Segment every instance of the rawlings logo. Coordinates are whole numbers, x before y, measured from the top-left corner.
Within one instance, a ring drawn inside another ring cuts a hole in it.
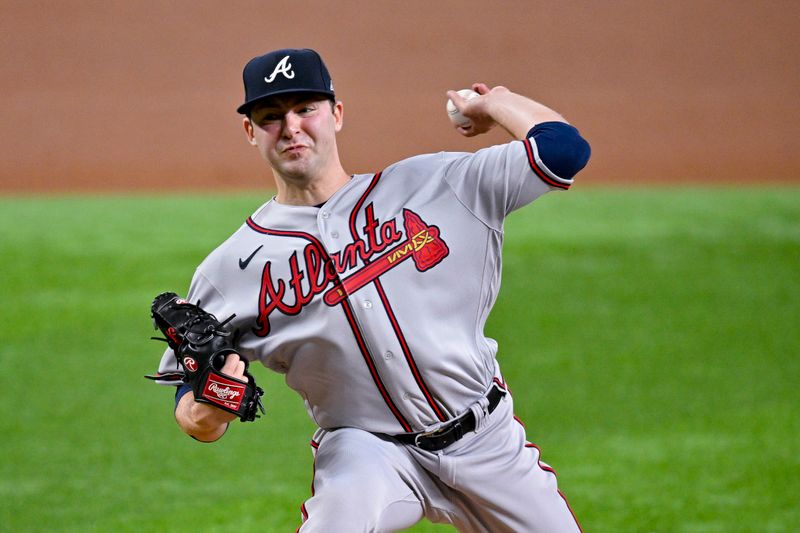
[[[244,395],[246,385],[227,379],[221,375],[211,374],[206,382],[202,396],[212,403],[222,405],[233,410],[238,410]]]
[[[173,343],[179,346],[183,343],[180,337],[178,337],[177,333],[174,327],[170,326],[165,332],[165,333]]]
[[[185,357],[183,360],[183,364],[186,369],[191,372],[195,372],[196,371],[198,367],[196,362],[193,358],[189,357]]]
[[[376,280],[379,276],[411,257],[417,269],[421,272],[433,267],[448,255],[449,249],[439,235],[439,229],[435,226],[429,226],[415,213],[407,209],[403,209],[403,226],[406,237],[398,230],[396,218],[382,223],[374,215],[373,204],[368,204],[364,211],[366,220],[362,229],[364,238],[358,238],[338,252],[328,255],[317,241],[312,241],[302,250],[302,263],[296,251],[289,258],[290,276],[288,280],[273,278],[269,261],[264,265],[259,298],[259,313],[254,331],[255,335],[266,336],[270,331],[269,315],[276,310],[286,315],[296,315],[317,295],[328,289],[324,301],[329,305],[337,305],[349,294]],[[365,265],[340,282],[338,275],[357,266],[360,259]],[[388,248],[385,253],[374,258]],[[305,279],[307,288],[302,284]]]
[[[222,386],[215,382],[213,382],[209,385],[208,390],[216,395],[218,399],[225,400],[230,400],[236,397],[241,395],[241,391],[232,389],[228,386]]]

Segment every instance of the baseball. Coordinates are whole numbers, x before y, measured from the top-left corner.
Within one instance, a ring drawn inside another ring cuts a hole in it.
[[[448,99],[446,106],[449,119],[454,125],[462,127],[467,127],[471,125],[470,119],[461,114],[454,104],[452,100]],[[459,95],[468,100],[480,95],[478,93],[470,89],[463,89],[458,91],[457,91]]]

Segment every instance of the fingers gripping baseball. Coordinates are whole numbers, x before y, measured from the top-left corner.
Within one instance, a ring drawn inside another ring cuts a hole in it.
[[[499,86],[492,88],[483,83],[474,83],[471,90],[456,91],[452,90],[447,91],[447,95],[450,99],[448,106],[449,115],[457,131],[465,136],[470,137],[485,133],[492,129],[497,123],[491,113],[491,101],[497,95],[509,91],[505,87]],[[456,113],[449,113],[454,106]]]

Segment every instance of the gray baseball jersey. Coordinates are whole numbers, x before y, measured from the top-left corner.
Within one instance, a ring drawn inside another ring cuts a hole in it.
[[[187,298],[221,318],[234,314],[240,354],[285,375],[287,384],[302,396],[311,417],[322,428],[351,427],[390,434],[418,431],[455,417],[482,395],[500,371],[496,360],[497,344],[484,335],[483,327],[500,285],[503,220],[507,214],[551,190],[569,187],[571,181],[558,178],[538,159],[535,143],[527,140],[487,148],[474,153],[443,153],[414,157],[391,166],[377,174],[356,175],[321,207],[289,206],[271,200],[258,209],[239,230],[209,255],[196,271]],[[168,350],[159,370],[176,369],[175,357]]]
[[[240,354],[285,375],[287,384],[302,396],[310,415],[320,428],[312,441],[316,461],[312,497],[302,506],[303,524],[299,531],[390,531],[410,526],[423,515],[435,522],[451,523],[464,531],[579,531],[579,527],[558,489],[552,470],[540,461],[538,449],[526,440],[524,428],[515,422],[509,394],[492,414],[487,394],[494,383],[505,389],[497,358],[497,343],[484,335],[484,325],[500,286],[503,221],[509,213],[548,192],[569,187],[573,179],[560,177],[542,161],[534,138],[467,153],[441,153],[412,157],[375,174],[355,175],[322,206],[288,206],[270,199],[197,268],[187,298],[223,319],[232,314]],[[446,448],[432,453],[387,437],[431,430],[469,411],[474,414],[477,429]],[[161,361],[161,373],[176,369],[175,357],[168,349]]]

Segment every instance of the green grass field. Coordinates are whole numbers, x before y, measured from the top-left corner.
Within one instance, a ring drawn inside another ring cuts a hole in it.
[[[487,329],[500,343],[500,359],[516,399],[517,415],[526,423],[529,439],[540,445],[586,532],[794,532],[800,523],[800,188],[576,189],[566,194],[554,194],[511,216],[507,225],[503,291]],[[252,424],[237,424],[218,444],[202,445],[182,435],[172,420],[170,392],[141,378],[155,368],[163,346],[150,340],[149,303],[162,290],[185,291],[195,265],[261,202],[262,195],[0,198],[0,364],[0,453],[0,530],[11,531],[295,531],[301,502],[310,495],[311,455],[307,444],[313,429],[297,396],[263,367],[254,371],[267,390],[268,416]],[[413,532],[454,531],[449,527],[420,524]]]

